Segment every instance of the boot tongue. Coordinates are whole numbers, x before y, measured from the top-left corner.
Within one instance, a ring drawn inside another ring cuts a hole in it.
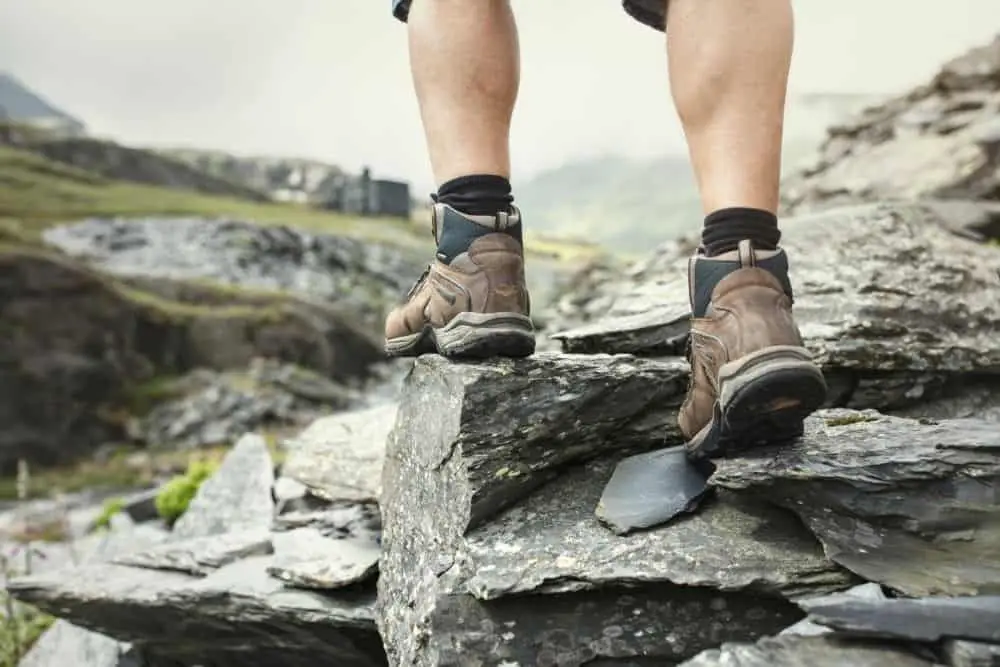
[[[787,258],[782,250],[761,251],[753,248],[751,241],[743,239],[735,250],[709,258],[701,254],[692,257],[689,264],[689,295],[692,314],[697,318],[704,317],[708,310],[713,291],[721,280],[739,269],[756,267],[767,270],[779,280],[788,295],[792,297],[791,287],[789,282]]]

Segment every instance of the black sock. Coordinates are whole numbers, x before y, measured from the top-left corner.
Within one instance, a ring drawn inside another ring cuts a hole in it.
[[[706,256],[711,257],[736,250],[740,241],[747,239],[751,241],[754,248],[760,250],[776,250],[781,234],[778,225],[778,221],[775,215],[767,211],[749,208],[727,208],[715,211],[705,218],[702,234],[702,244]]]
[[[501,176],[484,174],[464,176],[453,179],[441,185],[437,193],[431,196],[435,202],[445,204],[466,215],[494,215],[499,212],[507,212],[513,200],[511,193],[511,185],[508,179]]]

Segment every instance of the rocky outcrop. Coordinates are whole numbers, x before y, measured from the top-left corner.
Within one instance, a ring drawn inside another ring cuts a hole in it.
[[[0,246],[0,467],[8,470],[18,458],[44,464],[66,461],[101,444],[123,440],[130,391],[148,381],[201,368],[221,370],[247,368],[252,359],[262,357],[311,368],[325,377],[343,383],[367,377],[373,364],[384,358],[378,339],[335,308],[280,295],[244,295],[235,291],[188,284],[184,301],[166,299],[117,281],[68,259],[35,248]]]
[[[946,64],[930,82],[885,103],[868,108],[848,122],[830,128],[816,159],[786,180],[783,189],[783,207],[787,213],[852,203],[927,198],[999,200],[1000,196],[1000,58],[1000,37]],[[1000,216],[994,215],[982,231],[994,238],[1000,237]]]
[[[371,516],[338,508],[276,516],[272,493],[274,465],[263,440],[250,434],[237,444],[217,472],[203,486],[165,541],[152,546],[140,545],[96,562],[21,578],[9,586],[14,595],[73,622],[78,629],[101,633],[127,646],[129,658],[146,667],[171,667],[197,664],[211,667],[288,665],[294,667],[324,663],[367,667],[386,664],[372,615],[374,593],[369,583],[378,549]],[[82,641],[62,650],[61,662],[39,662],[46,667],[65,663],[89,667],[115,667],[119,662],[97,662],[87,643]],[[47,634],[41,642],[57,643]]]
[[[386,306],[403,295],[422,270],[426,257],[386,244],[277,226],[263,226],[244,221],[191,218],[147,219],[93,219],[53,228],[44,233],[45,243],[116,276],[141,279],[143,289],[155,290],[167,297],[156,284],[163,278],[179,281],[202,280],[247,289],[278,291],[332,304],[344,309],[379,334]]]
[[[824,368],[830,388],[830,407],[872,408],[887,412],[935,410],[935,417],[976,416],[998,402],[1000,352],[995,344],[995,324],[1000,318],[1000,249],[952,233],[945,210],[931,204],[870,204],[784,220],[782,243],[789,253],[797,319],[806,342]],[[603,315],[584,326],[555,334],[567,351],[625,353],[641,355],[683,354],[689,310],[686,271],[687,256],[670,251],[637,266],[610,287]]]
[[[274,477],[264,444],[251,437],[238,446],[164,543],[120,553],[109,561],[17,579],[10,588],[17,597],[124,643],[151,667],[235,667],[252,652],[255,664],[444,665],[731,665],[970,665],[993,659],[1000,570],[993,566],[1000,512],[1000,442],[995,421],[951,417],[990,396],[1000,365],[992,338],[998,302],[997,249],[958,236],[940,219],[942,208],[880,205],[827,213],[785,225],[802,328],[830,380],[830,408],[811,416],[801,440],[696,467],[683,456],[675,415],[687,388],[689,366],[684,359],[686,290],[682,256],[657,256],[608,287],[608,316],[559,337],[571,351],[539,353],[527,359],[452,363],[431,354],[415,360],[404,381],[399,404],[325,417],[289,443],[288,463]],[[885,412],[938,410],[940,417],[911,419]],[[822,243],[836,228],[839,246]]]

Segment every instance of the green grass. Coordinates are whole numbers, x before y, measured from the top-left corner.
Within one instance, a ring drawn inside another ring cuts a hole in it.
[[[15,235],[25,240],[36,239],[45,228],[54,224],[89,217],[142,216],[195,216],[211,218],[237,218],[265,225],[281,224],[316,232],[336,233],[399,244],[409,244],[426,240],[426,233],[410,221],[385,218],[363,218],[324,211],[294,204],[260,203],[226,197],[205,195],[191,191],[114,181],[77,168],[52,161],[28,151],[0,146],[0,235]]]

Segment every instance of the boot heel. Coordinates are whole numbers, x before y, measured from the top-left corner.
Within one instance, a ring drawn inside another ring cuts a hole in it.
[[[529,356],[535,352],[536,342],[532,321],[527,316],[516,313],[462,313],[445,326],[434,330],[435,343],[438,351],[442,356],[469,358],[509,357],[516,358]]]
[[[812,360],[808,351],[801,347],[774,346],[725,365],[720,370],[720,397],[715,406],[712,422],[688,445],[694,455],[712,457],[730,454],[760,446],[792,440],[802,435],[804,420],[823,405],[826,399],[827,386],[821,370]]]

